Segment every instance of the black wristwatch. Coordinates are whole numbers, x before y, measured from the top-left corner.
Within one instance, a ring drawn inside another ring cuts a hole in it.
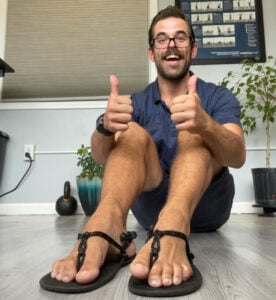
[[[104,128],[104,114],[103,114],[99,116],[96,121],[96,128],[98,132],[105,136],[110,136],[114,134],[114,133]]]

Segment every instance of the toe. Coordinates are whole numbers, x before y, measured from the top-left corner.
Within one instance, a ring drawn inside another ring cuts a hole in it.
[[[76,275],[76,281],[81,284],[87,284],[91,282],[96,279],[99,275],[99,270],[96,268],[92,268],[88,269],[84,268],[85,269],[81,269]]]
[[[147,250],[142,248],[139,253],[134,260],[130,265],[130,271],[134,277],[141,279],[144,279],[148,277],[149,271],[149,257],[148,252]]]
[[[181,265],[177,264],[176,263],[173,267],[173,285],[177,285],[181,284],[181,283],[183,280],[183,269]]]
[[[187,281],[193,274],[193,272],[191,266],[186,264],[183,264],[182,266],[182,270],[183,274],[182,279],[183,281]]]
[[[52,268],[51,277],[57,279],[55,280],[66,282],[70,282],[74,280],[76,272],[75,264],[73,260],[68,258],[67,259],[59,260],[54,263]]]
[[[62,260],[58,260],[54,262],[52,266],[51,277],[53,278],[57,278],[57,277],[60,273],[62,264]]]
[[[76,275],[76,281],[81,284],[86,284],[91,282],[97,278],[99,276],[100,272],[100,268],[102,264],[102,260],[101,255],[102,254],[96,255],[97,251],[93,251],[89,253],[94,253],[93,257],[86,255],[86,257],[82,266],[78,273]]]
[[[162,285],[165,286],[171,286],[173,283],[173,271],[174,273],[172,265],[168,264],[164,264],[162,274]]]
[[[161,263],[157,261],[152,267],[150,271],[150,273],[148,277],[148,282],[150,286],[155,287],[161,287],[163,285],[162,282],[163,279],[162,274],[163,268]]]

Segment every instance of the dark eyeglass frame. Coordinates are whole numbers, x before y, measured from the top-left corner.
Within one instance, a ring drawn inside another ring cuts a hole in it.
[[[189,36],[185,36],[187,38],[188,38],[190,42],[189,45],[185,46],[178,46],[176,40],[177,39],[181,38],[180,37],[180,36],[176,36],[172,38],[171,38],[167,36],[164,38],[167,40],[165,45],[162,47],[156,47],[155,43],[155,39],[156,40],[160,39],[160,36],[156,36],[158,37],[152,39],[151,42],[151,47],[155,48],[156,49],[166,49],[169,45],[171,41],[173,41],[176,48],[187,48],[193,45],[195,41],[194,41],[193,37]],[[184,36],[185,35],[181,36],[182,37],[184,37]]]

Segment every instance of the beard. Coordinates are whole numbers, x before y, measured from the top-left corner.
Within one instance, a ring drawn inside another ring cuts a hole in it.
[[[175,49],[169,50],[163,55],[159,58],[155,56],[155,64],[159,75],[163,78],[167,80],[171,80],[176,81],[183,79],[189,72],[190,67],[191,63],[191,53],[189,53],[185,56],[183,56],[183,54],[179,52],[177,48],[173,48]],[[172,55],[171,54],[177,55],[184,62],[181,67],[175,68],[169,68],[162,66],[162,62],[168,55]]]

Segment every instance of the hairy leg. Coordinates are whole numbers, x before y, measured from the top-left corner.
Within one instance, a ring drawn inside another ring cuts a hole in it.
[[[207,188],[215,175],[222,169],[213,158],[210,152],[198,135],[193,135],[186,132],[180,132],[178,139],[178,151],[174,162],[171,169],[170,184],[167,201],[159,216],[155,229],[164,230],[173,230],[182,232],[189,236],[191,218],[197,204],[204,192]],[[159,256],[151,269],[149,269],[149,258],[150,248],[152,240],[149,240],[142,248],[130,267],[131,272],[134,276],[142,279],[147,278],[150,285],[154,287],[176,285],[188,279],[193,273],[185,252],[185,243],[180,239],[168,236],[164,236],[160,241],[160,249]]]
[[[126,231],[126,218],[134,198],[143,191],[153,189],[158,186],[162,179],[162,173],[154,143],[153,142],[147,132],[132,121],[129,125],[129,129],[118,136],[116,145],[110,153],[105,168],[105,172],[102,185],[101,199],[98,207],[96,211],[90,218],[82,231],[102,231],[109,235],[118,242],[121,232]],[[64,259],[58,260],[53,264],[52,273],[52,277],[65,282],[69,282],[75,279],[77,281],[84,284],[92,281],[99,275],[100,268],[107,256],[114,260],[118,254],[118,250],[111,246],[104,240],[98,237],[90,237],[87,242],[86,258],[79,272],[76,271],[78,242],[68,256]],[[132,256],[136,250],[133,242],[127,250],[127,255]]]

